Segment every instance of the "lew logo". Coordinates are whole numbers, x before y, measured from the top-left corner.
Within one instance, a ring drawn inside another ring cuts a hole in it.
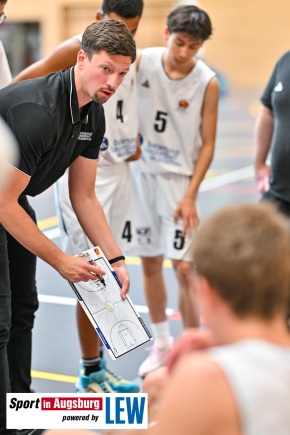
[[[106,420],[106,425],[114,425],[139,426],[144,424],[146,398],[137,395],[132,397],[121,396],[113,397],[109,395],[105,398]]]

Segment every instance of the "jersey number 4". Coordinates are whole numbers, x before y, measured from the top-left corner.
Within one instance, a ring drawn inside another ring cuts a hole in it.
[[[132,238],[131,221],[126,221],[124,227],[122,234],[122,239],[127,239],[127,242],[130,243],[132,239]]]
[[[119,122],[123,123],[124,122],[123,109],[123,100],[119,100],[117,101],[116,112],[116,119],[121,121]]]

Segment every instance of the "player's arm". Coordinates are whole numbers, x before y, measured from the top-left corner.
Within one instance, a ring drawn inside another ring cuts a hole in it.
[[[201,130],[202,144],[189,187],[184,197],[179,203],[175,213],[174,218],[177,222],[178,217],[181,216],[183,220],[183,233],[185,234],[188,229],[192,231],[197,226],[199,221],[195,205],[200,185],[203,180],[213,158],[214,154],[218,108],[219,92],[219,88],[217,79],[215,76],[210,82],[206,90],[202,112],[202,121]]]
[[[269,108],[262,104],[261,103],[255,125],[254,132],[254,163],[256,178],[258,182],[258,188],[259,192],[263,192],[269,189],[269,184],[270,166],[266,164],[266,160],[269,152],[274,128],[274,123],[273,112]]]
[[[92,266],[85,259],[71,257],[63,252],[40,231],[35,223],[19,204],[18,199],[21,194],[29,183],[30,177],[15,167],[11,167],[9,183],[6,187],[5,191],[0,195],[0,222],[7,231],[26,248],[34,254],[52,266],[65,278],[73,282],[81,281],[88,281],[91,277],[91,272],[96,274],[103,272],[96,266]]]
[[[108,435],[113,435],[121,433],[123,435],[138,435],[144,433],[152,435],[175,435],[177,434],[188,435],[196,434],[201,435],[207,435],[213,433],[223,435],[236,435],[241,433],[241,425],[236,404],[228,383],[225,377],[218,366],[206,356],[202,354],[195,354],[182,358],[172,375],[168,380],[168,384],[166,388],[162,393],[159,409],[157,413],[155,425],[146,430],[140,430],[108,431]]]
[[[152,429],[152,435],[174,435],[178,433],[185,435],[195,434],[204,435],[212,433],[229,434],[233,435],[240,433],[240,425],[238,413],[229,385],[219,367],[205,355],[201,353],[184,357],[180,362],[169,380],[168,386],[163,397],[157,417],[157,424]],[[182,394],[180,394],[180,385],[182,385]]]
[[[71,38],[58,45],[56,49],[52,53],[40,60],[34,63],[25,69],[16,76],[12,81],[12,83],[24,80],[43,76],[52,72],[53,72],[69,68],[76,64],[77,54],[80,49],[80,41],[76,38]]]
[[[95,185],[97,161],[79,156],[72,164],[69,169],[69,190],[72,206],[81,225],[87,236],[94,245],[99,245],[108,259],[112,259],[123,255],[113,236],[109,227],[102,207],[97,198],[95,190]],[[120,260],[112,265],[118,276],[122,284],[122,297],[124,297],[129,290],[129,275],[124,260]]]
[[[141,154],[141,146],[140,137],[138,134],[136,141],[136,152],[128,158],[126,160],[127,162],[134,161],[138,160],[140,158]],[[136,68],[136,72],[138,72],[139,64],[143,50],[142,49],[138,49],[137,52],[137,54],[135,62]]]
[[[141,155],[141,145],[140,136],[138,133],[136,140],[136,148],[135,153],[126,159],[125,161],[129,162],[131,161],[135,161],[139,159]]]

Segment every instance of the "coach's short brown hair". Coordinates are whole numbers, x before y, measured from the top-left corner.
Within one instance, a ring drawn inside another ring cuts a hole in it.
[[[124,22],[111,19],[109,20],[97,21],[88,26],[85,30],[82,37],[82,48],[88,55],[90,60],[94,54],[104,51],[112,55],[119,55],[131,57],[131,64],[136,60],[136,45],[133,37]]]

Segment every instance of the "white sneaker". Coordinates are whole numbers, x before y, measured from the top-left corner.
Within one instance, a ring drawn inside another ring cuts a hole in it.
[[[171,336],[166,339],[160,338],[157,339],[152,347],[148,356],[139,367],[138,374],[142,379],[149,373],[164,365],[166,353],[172,346],[174,340],[175,339]]]

